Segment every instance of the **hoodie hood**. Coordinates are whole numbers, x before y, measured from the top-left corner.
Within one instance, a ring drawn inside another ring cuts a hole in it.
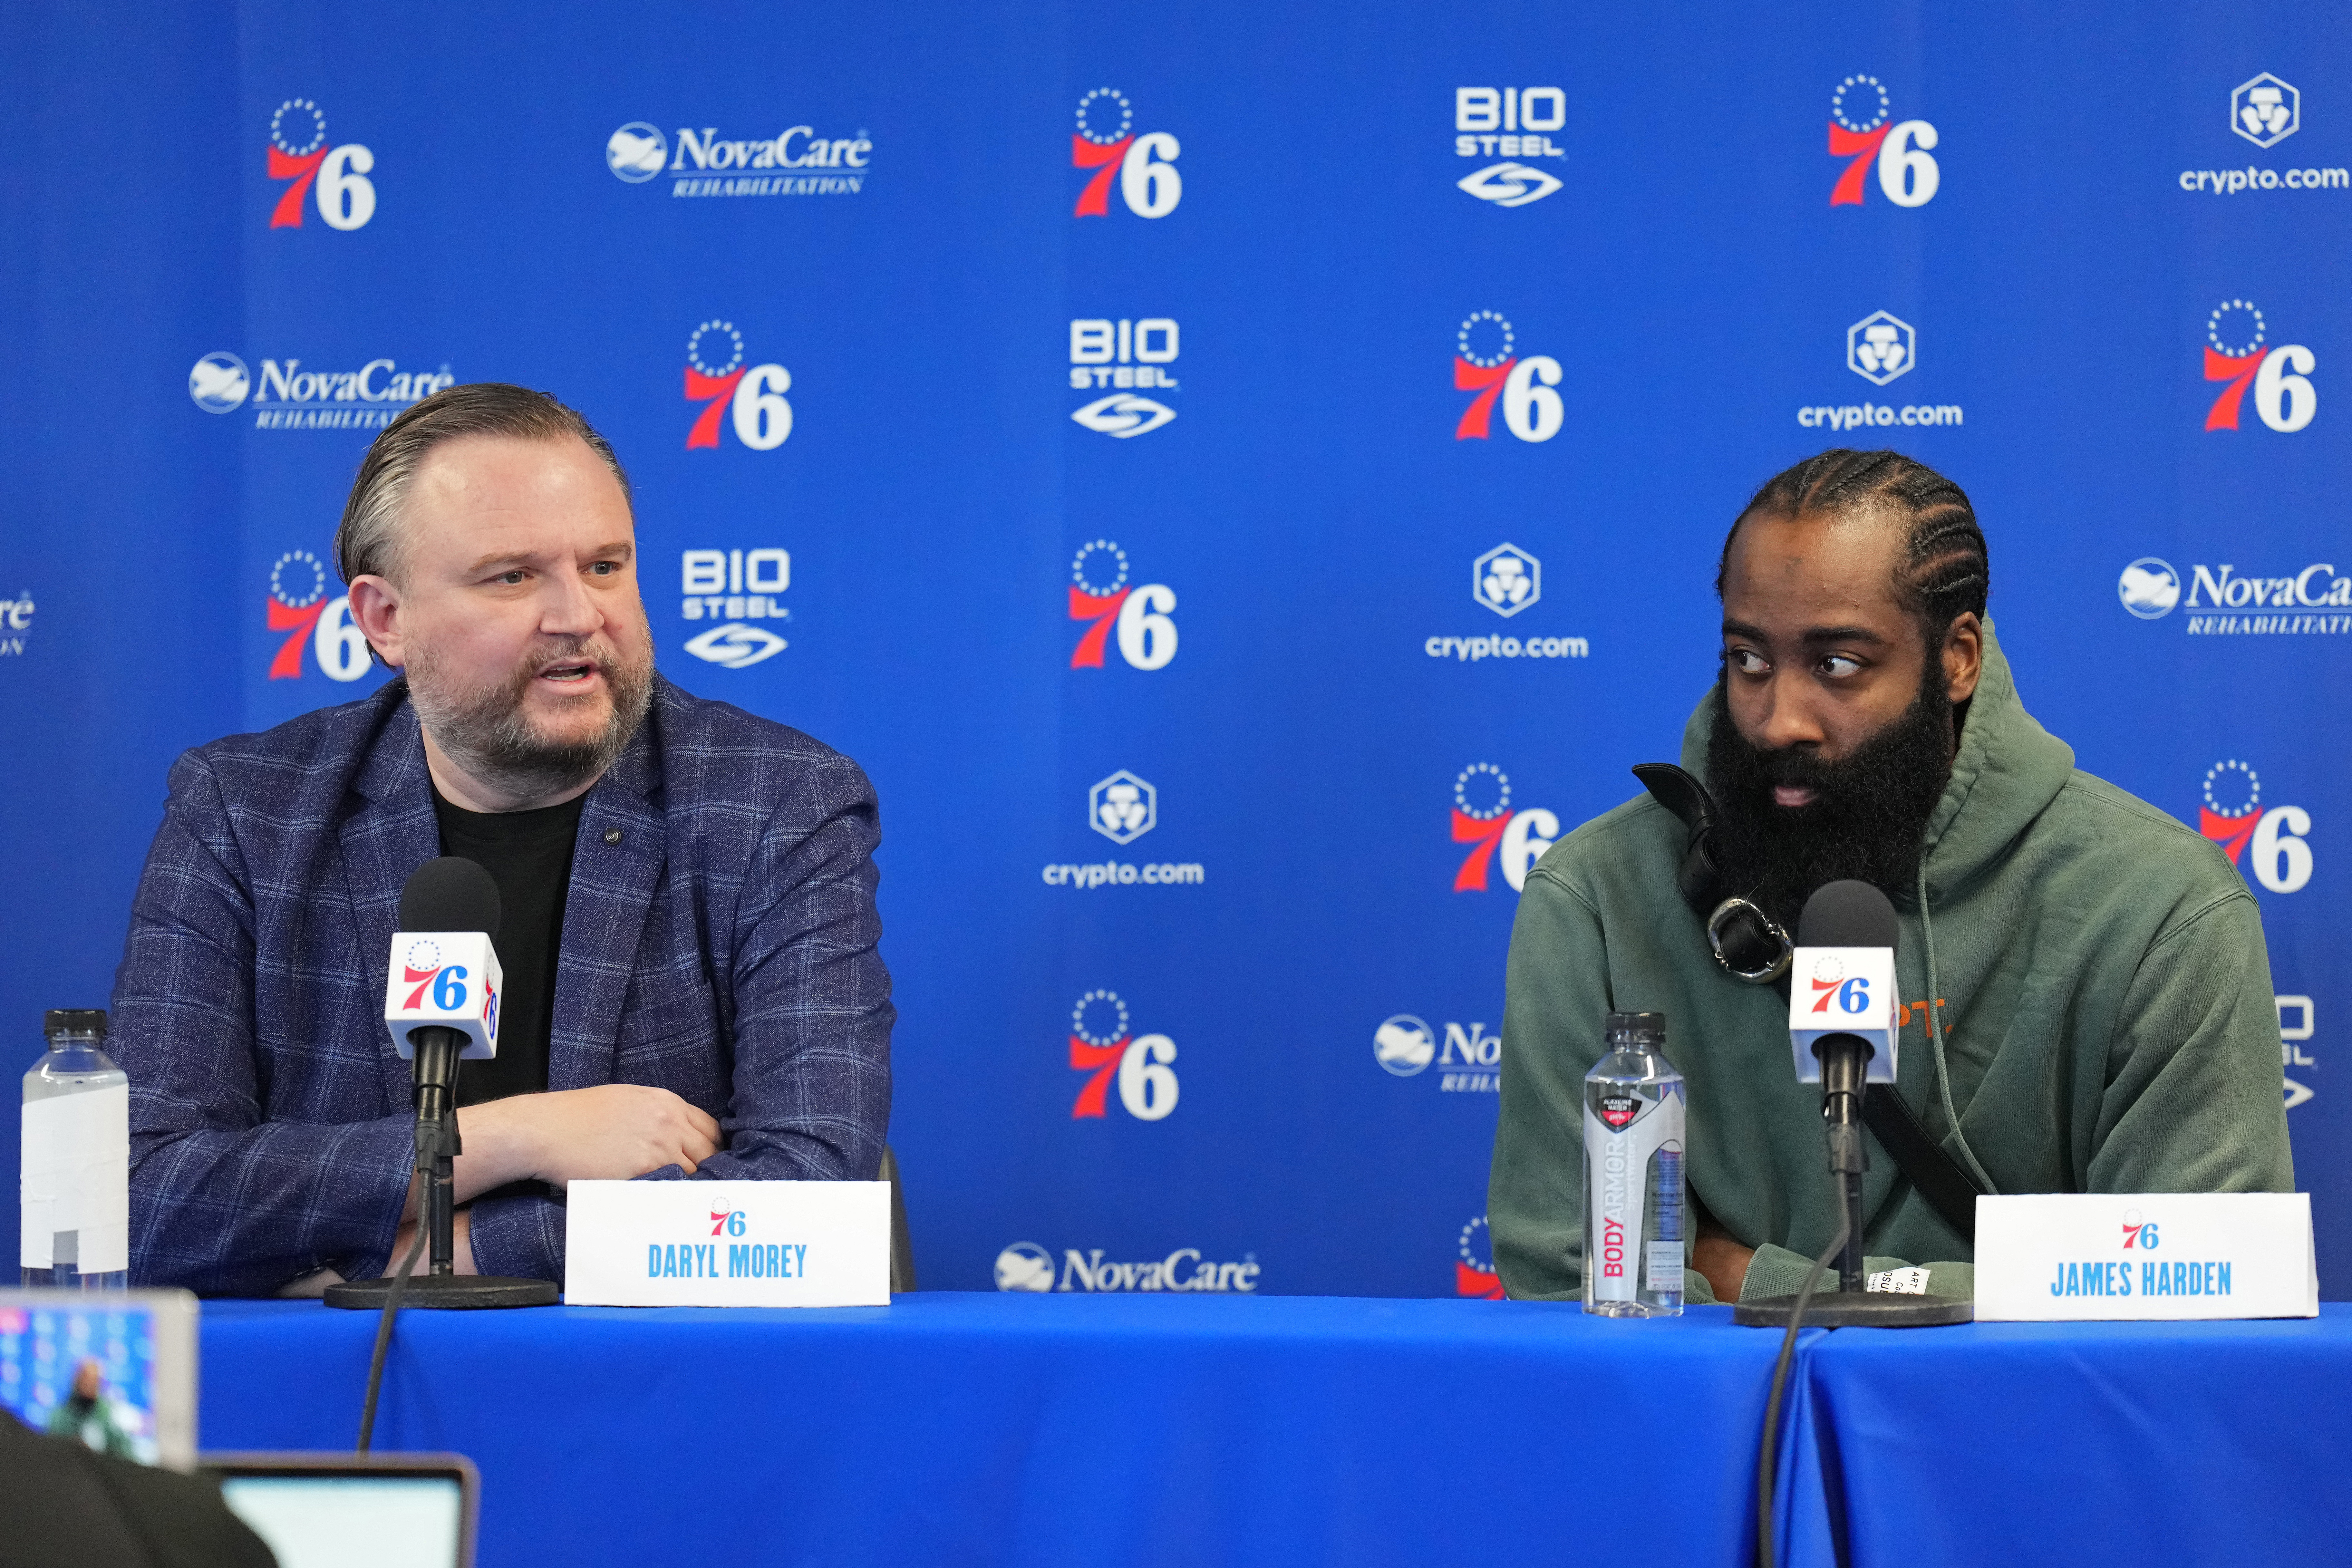
[[[2025,710],[2017,693],[2011,671],[1988,617],[1983,626],[1983,667],[1976,692],[1969,704],[1950,778],[1924,830],[1930,900],[1939,901],[1990,868],[2059,794],[2074,773],[2074,756],[2071,747],[2050,733]],[[1681,765],[1703,777],[1712,726],[1713,691],[1700,700],[1685,725]],[[1898,901],[1910,902],[1907,889],[1895,893]]]

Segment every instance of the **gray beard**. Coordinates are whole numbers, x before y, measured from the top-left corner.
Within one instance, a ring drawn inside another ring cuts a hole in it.
[[[568,793],[602,776],[618,758],[649,710],[652,693],[651,658],[627,662],[595,660],[611,686],[612,711],[602,730],[575,741],[551,741],[534,729],[522,706],[530,683],[548,665],[585,657],[583,637],[572,647],[533,653],[506,681],[465,692],[448,690],[433,658],[420,651],[407,665],[409,693],[422,726],[446,757],[468,776],[516,797],[536,799]]]

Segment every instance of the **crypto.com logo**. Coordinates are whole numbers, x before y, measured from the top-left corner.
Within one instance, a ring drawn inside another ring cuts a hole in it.
[[[2230,102],[2230,124],[2232,132],[2261,148],[2269,149],[2300,129],[2300,91],[2271,73],[2264,72],[2233,89]]]
[[[270,120],[268,140],[268,179],[290,183],[274,206],[269,227],[301,227],[304,196],[315,193],[318,214],[330,227],[341,231],[358,230],[368,223],[376,210],[377,191],[366,175],[375,166],[372,150],[357,142],[329,148],[325,117],[312,100],[294,98],[281,103]]]
[[[1460,1234],[1455,1268],[1456,1297],[1503,1300],[1507,1294],[1493,1259],[1490,1230],[1487,1215],[1482,1215],[1467,1222]]]
[[[1072,144],[1072,167],[1096,171],[1081,191],[1073,216],[1108,216],[1109,185],[1117,174],[1124,204],[1139,217],[1161,218],[1173,212],[1182,197],[1182,180],[1174,163],[1181,150],[1175,135],[1163,132],[1133,134],[1133,108],[1129,100],[1118,90],[1105,86],[1088,91],[1078,102]]]
[[[1852,372],[1882,387],[1916,368],[1917,357],[1916,333],[1909,324],[1880,310],[1848,328],[1846,363]]]
[[[329,598],[327,571],[319,558],[305,549],[284,552],[271,567],[266,613],[268,631],[286,634],[268,668],[268,679],[298,679],[303,675],[305,648],[313,650],[320,670],[336,682],[354,682],[367,673],[372,657],[363,633],[352,622],[349,595]]]
[[[1489,868],[1499,847],[1505,880],[1514,892],[1523,891],[1528,871],[1559,836],[1559,820],[1553,812],[1539,807],[1512,812],[1509,781],[1500,769],[1480,761],[1464,769],[1456,778],[1451,824],[1453,841],[1474,846],[1453,879],[1455,892],[1487,890]]]
[[[719,448],[720,416],[729,412],[737,439],[749,449],[767,452],[783,445],[793,431],[793,411],[782,394],[792,389],[792,375],[782,364],[771,363],[746,367],[743,336],[730,321],[714,319],[699,323],[688,339],[684,378],[685,400],[706,405],[692,425],[685,444],[688,448]]]
[[[1181,356],[1180,323],[1170,318],[1140,319],[1075,319],[1070,321],[1068,384],[1073,390],[1151,388],[1175,392],[1180,383],[1164,368]],[[1133,438],[1160,428],[1176,418],[1176,411],[1156,400],[1117,390],[1074,411],[1072,419],[1088,429],[1119,438]]]
[[[1559,360],[1548,355],[1517,356],[1513,325],[1496,311],[1481,310],[1465,318],[1459,327],[1453,370],[1455,389],[1478,393],[1458,420],[1455,439],[1488,439],[1491,411],[1499,395],[1507,430],[1522,442],[1536,443],[1550,440],[1561,428],[1565,411],[1559,395],[1551,389],[1559,385],[1563,374]]]
[[[1157,788],[1139,776],[1123,768],[1091,786],[1088,795],[1088,824],[1094,830],[1123,847],[1157,826]]]
[[[1179,646],[1178,628],[1169,615],[1178,605],[1174,590],[1162,583],[1129,586],[1129,560],[1123,549],[1108,539],[1097,539],[1081,547],[1074,557],[1067,597],[1068,619],[1091,623],[1070,657],[1070,668],[1103,668],[1106,647],[1115,627],[1120,657],[1131,667],[1143,671],[1160,670],[1172,661]]]
[[[2204,776],[2199,822],[2201,834],[2221,847],[2234,866],[2251,843],[2251,866],[2256,879],[2266,889],[2284,895],[2299,891],[2309,883],[2314,868],[2314,854],[2305,837],[2313,826],[2309,813],[2297,805],[2282,805],[2262,810],[2260,780],[2251,764],[2231,758],[2212,765]]]
[[[2247,300],[2231,299],[2215,307],[2209,319],[2203,361],[2205,381],[2228,383],[2212,404],[2204,423],[2205,430],[2238,429],[2242,399],[2250,383],[2253,389],[2256,414],[2274,432],[2295,433],[2309,426],[2316,410],[2316,390],[2307,377],[2316,365],[2313,350],[2300,344],[2287,344],[2265,350],[2266,322],[2260,310]]]
[[[1120,1102],[1132,1117],[1148,1122],[1164,1120],[1176,1107],[1179,1098],[1178,1077],[1169,1064],[1177,1058],[1177,1045],[1164,1033],[1130,1037],[1128,1006],[1115,993],[1098,988],[1081,996],[1073,1010],[1068,1044],[1070,1069],[1090,1074],[1073,1104],[1072,1119],[1107,1118],[1108,1096],[1115,1075]]]
[[[1564,158],[1566,154],[1543,133],[1562,129],[1565,121],[1566,93],[1558,87],[1503,88],[1474,87],[1455,89],[1455,154],[1463,158],[1500,155],[1505,160],[1481,168],[1455,182],[1458,188],[1475,198],[1507,208],[1527,205],[1559,190],[1563,183],[1549,172],[1515,161],[1521,158]]]
[[[1903,207],[1923,206],[1936,195],[1940,179],[1939,166],[1927,151],[1939,143],[1935,126],[1917,118],[1891,124],[1891,100],[1878,78],[1867,75],[1847,76],[1832,94],[1828,136],[1829,154],[1851,160],[1832,191],[1830,205],[1864,205],[1865,178],[1874,163],[1879,188],[1889,202]]]
[[[1534,555],[1507,542],[1477,557],[1474,563],[1473,596],[1480,605],[1507,618],[1536,604],[1540,598],[1541,563]]]

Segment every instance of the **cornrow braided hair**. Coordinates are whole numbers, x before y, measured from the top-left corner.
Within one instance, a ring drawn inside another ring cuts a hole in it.
[[[1743,509],[1726,537],[1716,585],[1720,599],[1729,552],[1740,523],[1753,514],[1786,520],[1876,505],[1898,509],[1908,528],[1903,565],[1894,585],[1898,598],[1918,621],[1931,647],[1938,643],[1954,619],[1963,613],[1985,614],[1990,576],[1987,544],[1967,496],[1956,484],[1923,464],[1891,450],[1860,451],[1841,448],[1825,451],[1789,468],[1766,482]]]

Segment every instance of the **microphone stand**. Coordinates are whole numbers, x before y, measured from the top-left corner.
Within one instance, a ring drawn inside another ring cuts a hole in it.
[[[1971,1301],[1937,1296],[1868,1291],[1864,1258],[1864,1175],[1869,1166],[1861,1115],[1868,1067],[1875,1047],[1858,1036],[1840,1033],[1819,1037],[1811,1047],[1821,1065],[1828,1167],[1837,1184],[1839,1204],[1845,1213],[1845,1241],[1838,1255],[1839,1289],[1831,1293],[1744,1300],[1735,1305],[1735,1323],[1744,1326],[1789,1325],[1801,1300],[1804,1301],[1803,1322],[1820,1327],[1903,1327],[1938,1326],[1973,1321]]]
[[[463,1152],[455,1093],[467,1036],[455,1029],[425,1025],[411,1031],[415,1113],[414,1173],[420,1184],[420,1220],[429,1238],[429,1272],[403,1283],[392,1277],[338,1284],[325,1290],[326,1305],[367,1310],[383,1307],[396,1295],[402,1305],[435,1309],[481,1309],[555,1304],[560,1294],[554,1282],[517,1278],[457,1275],[454,1268],[454,1158]]]

